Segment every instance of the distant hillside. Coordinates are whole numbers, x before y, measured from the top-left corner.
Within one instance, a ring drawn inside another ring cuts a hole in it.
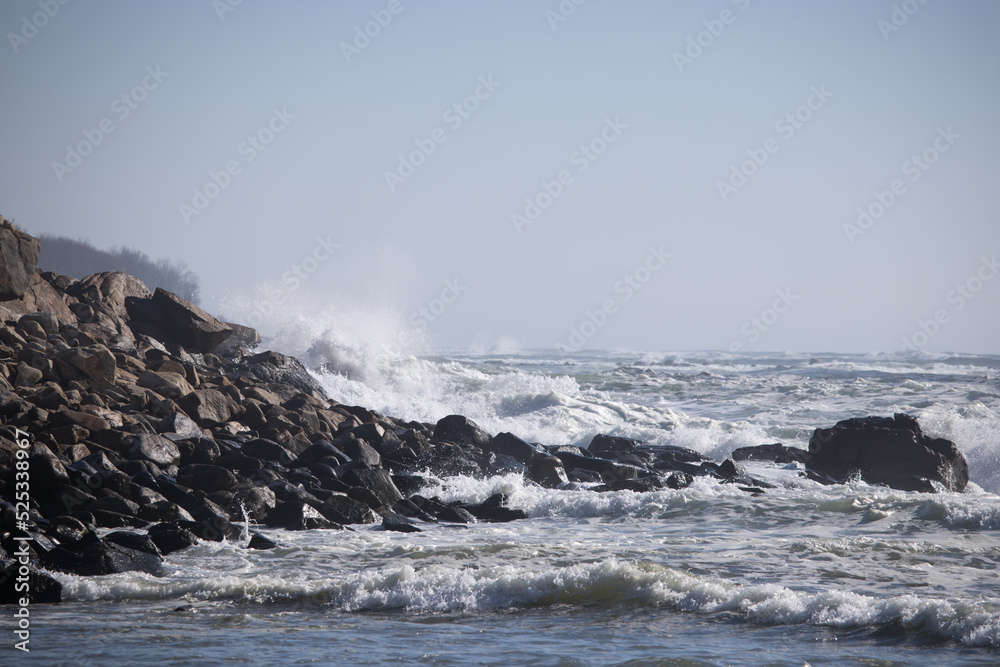
[[[198,277],[182,262],[163,259],[154,260],[144,253],[135,249],[118,246],[106,251],[95,248],[87,242],[66,237],[39,234],[41,249],[38,264],[40,268],[79,279],[92,274],[109,271],[122,271],[141,279],[151,291],[158,287],[173,292],[194,303],[198,303],[200,287]]]

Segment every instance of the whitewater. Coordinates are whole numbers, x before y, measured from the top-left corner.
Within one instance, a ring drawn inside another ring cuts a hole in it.
[[[586,488],[544,489],[513,474],[484,479],[427,477],[422,496],[476,503],[500,491],[529,518],[507,524],[422,525],[422,533],[400,534],[365,525],[344,531],[290,532],[257,528],[280,544],[272,551],[252,551],[231,543],[204,543],[168,556],[163,578],[133,572],[91,579],[59,574],[67,603],[46,611],[37,636],[50,664],[114,663],[114,655],[130,655],[133,662],[181,665],[263,664],[714,665],[997,665],[1000,659],[1000,357],[956,354],[840,354],[590,351],[566,355],[552,350],[433,350],[413,354],[393,340],[345,338],[329,330],[276,336],[271,345],[303,360],[333,399],[409,420],[433,422],[449,414],[464,414],[492,433],[509,431],[536,443],[586,446],[598,432],[691,448],[722,461],[737,447],[777,442],[806,449],[812,430],[852,417],[903,412],[916,416],[927,435],[952,439],[967,458],[972,482],[965,493],[914,494],[864,483],[823,486],[803,478],[800,464],[750,463],[747,472],[776,486],[757,496],[704,476],[683,490],[597,493]]]

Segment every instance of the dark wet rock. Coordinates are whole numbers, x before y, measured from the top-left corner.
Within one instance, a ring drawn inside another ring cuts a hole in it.
[[[305,530],[317,528],[340,529],[341,525],[324,517],[315,509],[309,505],[300,501],[291,500],[277,503],[276,507],[268,513],[266,525],[270,527],[280,527],[292,530]]]
[[[434,431],[434,439],[455,444],[473,445],[480,447],[484,447],[489,444],[491,437],[487,432],[479,427],[476,423],[461,415],[449,415],[438,421]]]
[[[191,489],[204,491],[208,493],[221,490],[232,490],[236,488],[238,480],[234,474],[224,467],[207,464],[192,464],[180,468],[176,478],[178,483]]]
[[[551,488],[557,488],[561,485],[569,481],[562,461],[558,457],[554,456],[541,455],[534,459],[531,464],[530,471],[530,479],[544,487]]]
[[[907,491],[934,492],[936,483],[951,491],[963,491],[968,483],[968,468],[965,458],[953,442],[924,435],[916,419],[907,415],[897,413],[893,418],[881,417],[869,417],[844,420],[829,429],[817,429],[810,440],[807,467],[819,478],[825,477],[836,482],[844,482],[859,474],[867,483],[880,484]]]
[[[175,552],[196,544],[198,540],[192,532],[175,523],[163,522],[150,527],[148,531],[149,537],[163,555]]]
[[[145,334],[164,342],[176,343],[187,349],[202,353],[212,352],[232,334],[232,329],[227,325],[188,301],[177,295],[158,287],[149,299],[130,297],[124,301],[132,329],[137,333]]]
[[[374,523],[376,519],[371,509],[364,503],[344,495],[333,494],[323,502],[322,506],[317,509],[323,516],[331,521],[341,524],[361,524]]]
[[[178,521],[178,525],[188,530],[200,539],[208,541],[221,541],[238,542],[242,534],[241,528],[233,524],[226,518],[219,516],[213,516],[192,522]]]
[[[681,471],[673,471],[665,480],[665,485],[671,489],[682,489],[691,485],[694,479],[693,476],[688,473]]]
[[[479,504],[471,505],[465,505],[463,508],[474,516],[480,521],[493,522],[507,522],[519,519],[527,518],[527,514],[523,510],[510,508],[506,506],[507,498],[504,494],[495,494]]]
[[[387,516],[382,519],[382,529],[389,531],[402,532],[407,533],[422,532],[421,529],[412,522],[404,517],[396,516]]]
[[[322,439],[316,441],[299,456],[299,460],[305,463],[313,463],[329,457],[337,459],[339,465],[347,462],[352,459],[347,454],[336,447],[327,440]]]
[[[276,496],[272,490],[265,486],[257,486],[238,490],[228,506],[231,515],[241,519],[243,510],[254,520],[258,522],[265,522],[269,513],[277,504]]]
[[[674,446],[647,446],[648,451],[653,455],[653,461],[651,465],[655,470],[679,470],[695,476],[711,474],[714,470],[711,466],[706,466],[705,463],[715,464],[710,458],[690,449]]]
[[[144,527],[147,522],[140,518],[127,514],[107,510],[95,509],[89,509],[85,511],[92,516],[97,527],[104,528],[137,528]],[[74,516],[78,513],[74,512]]]
[[[728,481],[734,481],[745,475],[745,471],[742,468],[737,466],[732,459],[726,459],[720,464],[717,472],[720,477]]]
[[[607,491],[621,491],[626,490],[640,493],[657,491],[668,487],[658,476],[651,475],[642,478],[625,480],[618,480],[593,488],[593,490],[598,492]]]
[[[394,484],[403,496],[407,498],[417,493],[427,485],[427,479],[420,475],[405,472],[391,475]]]
[[[148,534],[120,531],[115,531],[107,535],[102,539],[106,542],[113,543],[126,548],[145,553],[159,557],[162,555],[155,543]]]
[[[369,489],[362,487],[348,487],[344,494],[353,499],[363,503],[376,512],[384,508],[383,502]]]
[[[255,532],[251,534],[251,538],[247,546],[248,549],[263,550],[267,550],[277,548],[277,543],[263,535]]]
[[[32,563],[27,566],[27,577],[21,574],[21,564],[15,559],[0,558],[0,605],[13,605],[22,606],[22,599],[27,598],[30,604],[58,603],[62,601],[62,585],[50,575],[35,568]],[[28,591],[20,590],[26,583]]]
[[[118,496],[106,496],[96,499],[85,508],[89,512],[94,513],[100,511],[106,511],[131,516],[135,516],[139,510],[138,504]]]
[[[78,542],[51,550],[40,556],[41,564],[48,569],[84,576],[102,575],[133,571],[140,571],[156,575],[162,574],[162,558],[156,554],[122,546],[111,541],[101,540],[94,532],[90,532]]]
[[[442,522],[470,524],[478,521],[477,517],[467,509],[462,507],[456,507],[446,506],[436,515],[438,520]]]
[[[742,461],[768,461],[781,464],[785,464],[797,462],[805,462],[808,455],[808,451],[794,447],[787,447],[780,443],[742,447],[732,451],[732,460],[737,462]]]
[[[381,455],[367,443],[350,433],[350,435],[339,437],[333,441],[332,445],[339,450],[348,456],[350,460],[363,462],[370,466],[377,467],[381,466],[382,462]]]
[[[627,438],[602,434],[599,434],[594,436],[587,448],[589,452],[597,456],[612,457],[617,454],[634,452],[642,443],[639,441]]]
[[[492,438],[482,447],[484,451],[492,453],[498,456],[507,456],[519,462],[525,466],[530,466],[535,457],[544,455],[544,451],[532,444],[508,432],[502,432]]]
[[[153,502],[147,505],[141,506],[138,513],[139,518],[151,522],[158,522],[177,521],[184,520],[193,521],[194,519],[189,512],[182,507],[168,500],[162,500]]]
[[[431,523],[437,522],[437,517],[429,513],[420,507],[410,499],[404,499],[397,502],[392,508],[393,512],[405,517]]]
[[[345,483],[370,490],[378,500],[379,504],[376,508],[383,507],[391,507],[404,497],[392,481],[392,479],[385,469],[349,470],[342,478]]]
[[[287,448],[276,442],[262,438],[256,438],[243,444],[241,451],[249,457],[263,460],[272,461],[287,465],[295,458]]]
[[[491,453],[487,455],[485,463],[485,469],[489,475],[499,475],[511,473],[519,474],[526,477],[530,476],[531,472],[529,467],[523,463],[509,456],[501,454],[499,455]]]

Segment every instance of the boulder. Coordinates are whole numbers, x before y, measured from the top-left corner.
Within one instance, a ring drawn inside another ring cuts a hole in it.
[[[217,426],[223,424],[231,419],[236,406],[232,398],[215,389],[201,389],[190,392],[177,401],[177,405],[200,426],[205,427]]]
[[[599,434],[594,436],[588,447],[589,452],[595,455],[602,456],[633,452],[642,442],[628,438]]]
[[[369,507],[364,503],[344,495],[334,494],[325,500],[319,510],[322,515],[331,521],[341,524],[366,524],[375,522],[375,516]]]
[[[247,546],[248,549],[263,550],[267,550],[277,548],[277,543],[263,535],[255,532],[251,534],[251,538]]]
[[[498,493],[488,498],[483,503],[472,505],[464,505],[464,509],[480,521],[493,522],[507,522],[526,518],[527,514],[523,510],[506,507],[507,497],[503,494]],[[442,516],[438,518],[444,520]]]
[[[0,559],[0,605],[10,604],[20,606],[20,600],[25,597],[29,599],[31,604],[58,603],[62,601],[62,585],[47,573],[39,571],[33,566],[29,565],[27,580],[27,590],[24,590],[18,580],[20,565],[16,559]]]
[[[136,383],[139,387],[148,388],[164,397],[172,399],[178,399],[194,391],[193,387],[187,382],[184,375],[172,372],[144,370],[137,379]]]
[[[481,446],[484,451],[500,456],[508,456],[528,467],[535,457],[544,454],[539,448],[508,432],[502,432],[490,438],[486,444]],[[438,435],[436,429],[434,437]]]
[[[380,507],[391,507],[403,497],[393,482],[388,472],[383,469],[356,469],[347,471],[343,476],[343,481],[355,487],[360,487],[370,490],[378,500]]]
[[[382,526],[383,530],[408,533],[413,532],[423,532],[414,523],[404,517],[398,516],[385,516],[382,521]]]
[[[267,527],[282,527],[292,530],[301,530],[317,528],[327,528],[338,529],[343,527],[338,524],[323,517],[316,509],[305,503],[295,500],[280,502],[268,513],[266,523]]]
[[[944,439],[932,438],[923,434],[917,420],[908,415],[896,413],[893,418],[872,416],[841,421],[829,429],[816,429],[810,441],[806,466],[815,474],[837,482],[844,482],[858,474],[867,483],[880,484],[907,491],[932,492],[936,490],[934,482],[951,491],[963,491],[969,482],[967,462],[954,443]]]
[[[183,549],[196,544],[198,540],[192,532],[172,522],[163,522],[150,527],[147,532],[149,536],[160,552],[164,555]]]
[[[544,487],[551,488],[557,488],[562,484],[568,482],[568,478],[562,460],[555,456],[540,456],[532,462],[530,470],[530,478],[537,483]]]
[[[197,439],[204,438],[205,433],[192,419],[182,412],[178,412],[165,417],[162,421],[159,429],[161,433],[174,433],[187,439]],[[218,453],[218,446],[215,444],[215,456],[217,459]],[[198,461],[201,462],[212,462],[210,461]]]
[[[152,434],[139,434],[125,437],[122,442],[122,453],[129,459],[136,460],[149,461],[163,467],[177,465],[180,461],[180,451],[174,443],[163,436]]]
[[[243,360],[238,370],[243,374],[250,375],[267,384],[284,384],[310,395],[326,398],[325,391],[298,360],[273,351],[266,351],[250,357]]]
[[[732,453],[732,461],[769,461],[781,464],[785,464],[797,462],[805,462],[808,455],[808,451],[794,447],[787,447],[779,443],[736,448]]]
[[[119,545],[114,542],[101,540],[95,532],[88,532],[86,536],[77,542],[55,548],[41,555],[41,564],[48,569],[85,576],[101,575],[133,571],[140,571],[155,575],[162,575],[162,558],[157,554]]]
[[[140,279],[123,272],[104,272],[88,276],[68,287],[66,291],[81,301],[106,313],[126,320],[130,317],[126,307],[127,298],[149,299],[151,294],[146,286]]]
[[[176,479],[178,484],[185,486],[196,491],[202,491],[209,493],[222,490],[231,491],[235,489],[238,483],[236,476],[227,469],[219,466],[206,464],[190,464],[179,469]]]
[[[484,447],[490,443],[491,436],[474,422],[461,415],[449,415],[438,421],[434,431],[434,439],[457,444],[465,444]]]
[[[106,386],[115,384],[117,366],[115,356],[108,348],[101,344],[94,344],[65,350],[56,356],[56,364],[64,378],[68,380],[76,379],[72,371],[76,371],[99,386]]]
[[[126,297],[125,306],[130,319],[130,325],[135,332],[145,334],[163,342],[173,342],[193,352],[206,353],[212,352],[233,333],[230,327],[182,297],[158,287],[151,298]]]
[[[250,327],[234,323],[226,322],[225,324],[232,329],[232,333],[213,351],[220,356],[233,357],[241,357],[246,355],[259,346],[261,342],[261,338],[257,330]]]
[[[9,222],[0,217],[0,300],[18,299],[24,295],[35,273],[40,250],[40,241],[15,227]]]
[[[241,449],[242,453],[250,457],[263,460],[276,462],[286,466],[295,459],[287,448],[276,442],[263,438],[255,438],[243,444]]]

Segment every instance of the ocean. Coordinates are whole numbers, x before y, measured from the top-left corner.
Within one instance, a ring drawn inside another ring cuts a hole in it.
[[[350,347],[284,340],[282,349],[307,361],[333,399],[406,419],[433,422],[449,414],[464,414],[492,433],[508,431],[538,443],[586,445],[597,432],[696,449],[721,461],[737,447],[777,442],[805,448],[813,430],[852,417],[904,412],[915,416],[928,434],[953,440],[968,459],[972,483],[965,493],[914,494],[863,483],[822,486],[800,476],[801,466],[752,463],[748,471],[777,485],[759,497],[704,477],[685,489],[643,493],[540,488],[514,474],[487,479],[429,477],[424,495],[469,502],[502,492],[530,518],[506,524],[424,525],[421,533],[402,534],[362,525],[343,531],[289,532],[256,528],[280,544],[274,551],[252,551],[232,543],[205,543],[168,555],[163,578],[135,572],[91,579],[62,574],[65,604],[32,606],[32,658],[46,664],[159,664],[163,665],[290,664],[375,665],[998,665],[1000,656],[1000,357],[954,354],[839,354],[588,351],[566,355],[544,350],[438,350],[414,356],[391,347]]]

